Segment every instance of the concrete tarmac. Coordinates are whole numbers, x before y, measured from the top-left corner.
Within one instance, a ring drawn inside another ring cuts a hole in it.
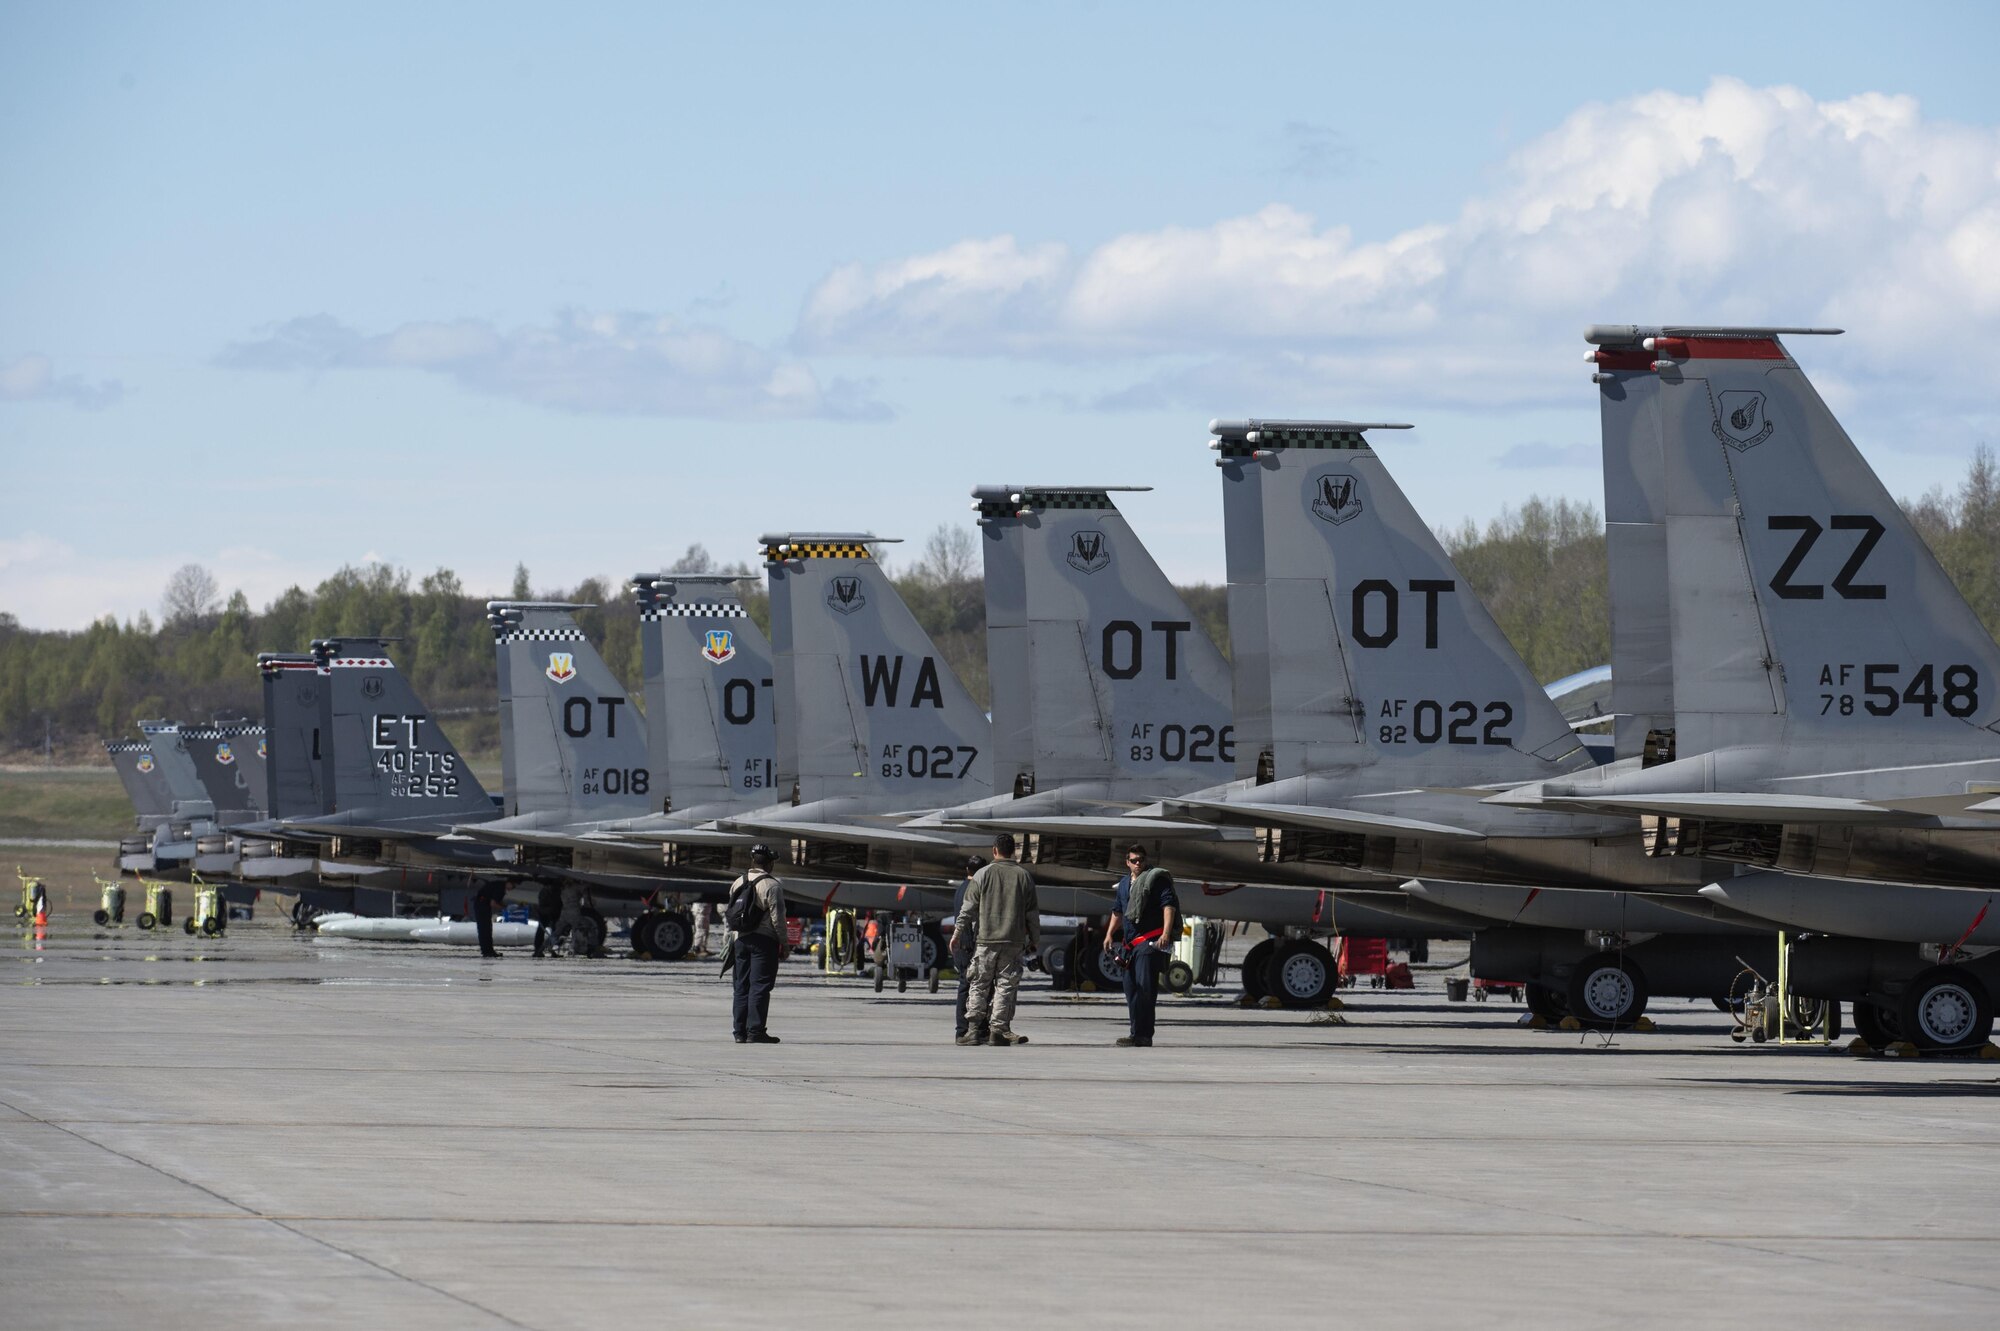
[[[1159,1045],[1121,1051],[1122,1001],[1057,999],[1033,976],[1016,1027],[1033,1042],[1015,1050],[952,1046],[950,992],[897,995],[786,963],[772,1013],[782,1046],[736,1046],[728,1036],[728,991],[709,964],[478,958],[470,949],[315,940],[262,920],[216,941],[106,929],[63,915],[46,942],[8,938],[0,985],[0,1323],[18,1328],[531,1327],[1237,1326],[1283,1322],[1383,1326],[1991,1325],[2000,1285],[2000,1064],[1859,1059],[1835,1050],[1734,1046],[1708,1005],[1663,1003],[1660,1031],[1615,1039],[1518,1029],[1514,1004],[1446,1004],[1435,975],[1416,993],[1352,995],[1344,1026],[1303,1014],[1240,1010],[1224,996],[1164,1001]]]

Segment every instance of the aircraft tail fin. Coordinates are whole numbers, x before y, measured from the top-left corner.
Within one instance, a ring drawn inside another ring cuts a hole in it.
[[[1651,354],[1640,351],[1597,353],[1604,492],[1612,656],[1611,702],[1614,758],[1642,756],[1652,735],[1655,752],[1670,744],[1674,725],[1673,672],[1668,601],[1664,463],[1657,402],[1659,379],[1651,370]]]
[[[1598,326],[1588,331],[1598,359],[1650,357],[1662,444],[1677,756],[1789,738],[1845,742],[1944,742],[2000,727],[2000,649],[1780,339],[1809,329]]]
[[[317,640],[312,645],[320,674],[322,748],[329,753],[327,790],[331,814],[364,812],[382,822],[432,818],[444,823],[492,816],[495,807],[472,771],[387,654],[388,639],[351,637]]]
[[[778,533],[762,537],[771,597],[777,712],[778,797],[794,786],[797,803],[841,796],[901,796],[917,808],[971,802],[991,793],[990,724],[877,562],[872,549],[884,539],[864,534]]]
[[[774,676],[770,643],[747,613],[738,590],[743,579],[734,575],[637,574],[630,583],[640,612],[646,715],[655,788],[672,809],[769,802],[775,782]]]
[[[226,811],[240,814],[261,812],[265,804],[265,792],[253,778],[254,767],[241,754],[263,734],[263,727],[229,722],[218,722],[207,725],[187,727],[182,732],[184,742],[201,781],[219,815]]]
[[[328,749],[321,726],[321,708],[327,681],[315,655],[308,653],[261,653],[257,661],[263,685],[265,726],[265,808],[272,819],[316,816],[332,812],[323,768]]]
[[[1238,772],[1262,780],[1394,758],[1402,779],[1441,785],[1536,779],[1587,765],[1589,759],[1564,719],[1365,439],[1368,430],[1394,427],[1345,422],[1250,421],[1212,423],[1224,486]]]
[[[172,810],[164,775],[152,755],[149,743],[142,741],[104,741],[104,746],[139,819],[157,820],[167,817]]]
[[[1148,799],[1216,784],[1230,775],[1234,744],[1228,664],[1115,505],[1111,491],[1149,488],[988,485],[973,489],[983,541],[996,789],[1022,795],[1068,783],[1130,781]]]
[[[175,817],[204,819],[213,818],[216,808],[201,780],[193,759],[189,753],[179,725],[165,720],[141,720],[138,727],[146,736],[154,759],[165,780]]]
[[[568,821],[638,815],[656,810],[642,718],[619,681],[569,613],[585,607],[563,603],[496,601],[486,604],[495,639],[500,691],[507,814],[565,814]]]

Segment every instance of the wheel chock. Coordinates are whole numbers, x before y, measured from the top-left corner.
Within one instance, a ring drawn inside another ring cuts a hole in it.
[[[1336,994],[1328,998],[1325,1006],[1328,1011],[1335,1012],[1344,1011],[1345,1005],[1343,1001]]]
[[[1241,993],[1236,1000],[1236,1005],[1240,1008],[1255,1008],[1258,1004],[1258,999],[1247,993]]]
[[[1258,1001],[1257,1006],[1266,1010],[1277,1010],[1282,1008],[1282,1002],[1275,996],[1267,995]]]
[[[1913,1043],[1906,1041],[1897,1041],[1891,1043],[1883,1052],[1885,1056],[1905,1058],[1913,1058],[1919,1056],[1920,1051]]]
[[[1531,1012],[1525,1012],[1517,1021],[1517,1025],[1526,1029],[1545,1030],[1549,1028],[1549,1024],[1545,1018],[1538,1014]]]
[[[1631,1028],[1634,1032],[1647,1033],[1657,1030],[1657,1026],[1651,1018],[1642,1015],[1636,1019]]]
[[[1976,1055],[1979,1059],[1990,1060],[2000,1059],[2000,1047],[1989,1041],[1981,1046]]]
[[[1582,1023],[1573,1016],[1564,1016],[1557,1027],[1562,1031],[1572,1033],[1583,1031]]]
[[[1851,1054],[1860,1057],[1874,1056],[1878,1051],[1863,1037],[1857,1036],[1847,1044],[1847,1051]]]

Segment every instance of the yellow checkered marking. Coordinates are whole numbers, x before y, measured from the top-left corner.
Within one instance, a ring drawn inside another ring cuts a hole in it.
[[[823,542],[793,542],[788,544],[786,553],[781,554],[778,545],[765,546],[764,555],[767,562],[773,563],[811,559],[871,559],[870,548],[866,544]]]

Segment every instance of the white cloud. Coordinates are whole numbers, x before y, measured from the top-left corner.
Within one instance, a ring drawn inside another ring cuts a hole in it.
[[[1902,374],[1953,382],[1962,402],[1992,397],[1980,352],[2000,323],[2000,128],[1926,120],[1914,99],[1876,94],[1822,102],[1797,89],[1717,79],[1698,96],[1661,92],[1582,108],[1507,159],[1490,190],[1466,201],[1456,217],[1370,241],[1280,203],[1204,226],[1129,232],[1079,254],[1056,242],[1026,248],[1011,236],[965,241],[934,254],[839,268],[806,298],[795,341],[803,350],[911,355],[1177,358],[1101,405],[1215,406],[1279,386],[1329,402],[1352,386],[1378,400],[1529,405],[1573,400],[1580,331],[1590,322],[1810,323],[1849,327],[1852,336],[1813,349],[1832,377],[1875,379]]]
[[[53,361],[46,355],[31,353],[0,366],[0,401],[58,401],[89,410],[101,409],[113,405],[123,397],[124,387],[118,380],[106,380],[93,384],[76,375],[59,376],[55,373]]]
[[[568,310],[548,325],[503,330],[482,319],[408,323],[382,334],[366,334],[324,314],[291,319],[255,338],[226,347],[217,359],[224,367],[276,371],[402,368],[444,374],[472,390],[552,408],[587,413],[729,419],[881,419],[890,414],[865,384],[841,378],[823,385],[810,368],[706,326],[690,326],[665,316]]]

